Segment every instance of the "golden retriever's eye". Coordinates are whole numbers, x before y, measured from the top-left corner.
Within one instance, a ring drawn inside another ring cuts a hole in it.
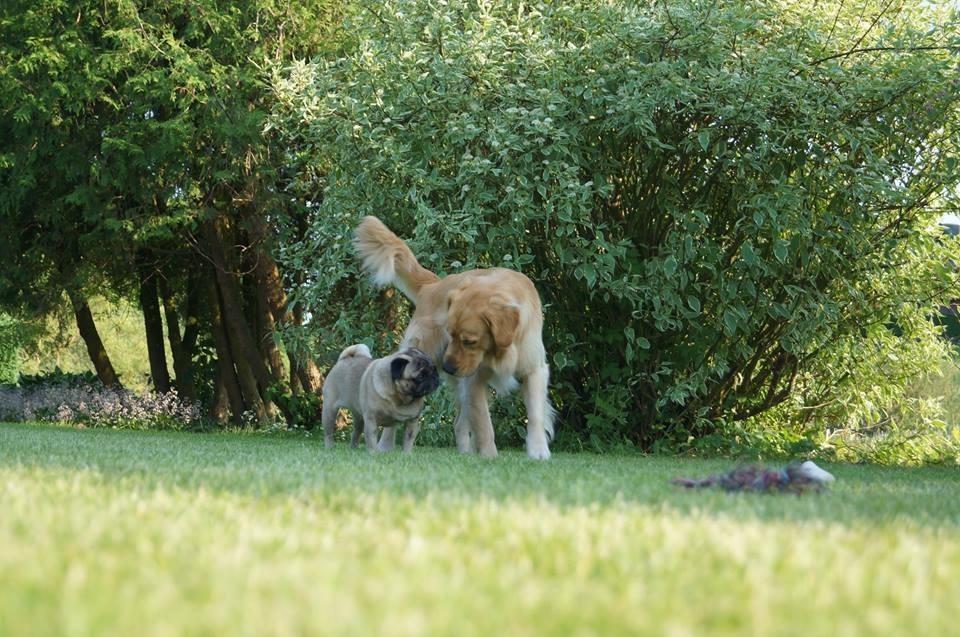
[[[464,347],[471,348],[477,345],[477,341],[472,339],[464,339],[463,338],[462,343]]]

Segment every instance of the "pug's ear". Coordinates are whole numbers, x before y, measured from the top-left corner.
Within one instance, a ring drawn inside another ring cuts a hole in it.
[[[396,381],[402,378],[403,371],[409,362],[409,359],[402,357],[396,357],[391,362],[391,374],[392,380]]]
[[[504,300],[496,297],[491,299],[488,308],[483,312],[482,316],[490,331],[497,348],[502,350],[507,348],[514,342],[519,325],[520,315],[519,308],[515,305]]]

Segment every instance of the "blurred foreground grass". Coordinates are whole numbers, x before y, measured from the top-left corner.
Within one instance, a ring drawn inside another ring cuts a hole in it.
[[[536,463],[513,451],[492,462],[461,456],[450,449],[417,449],[413,455],[369,456],[341,445],[328,453],[317,439],[300,435],[200,434],[76,429],[0,424],[0,574],[0,634],[5,635],[769,635],[913,635],[921,624],[926,634],[958,634],[956,600],[960,598],[960,474],[952,467],[902,468],[830,465],[838,481],[831,491],[802,497],[679,491],[667,482],[676,475],[696,476],[727,469],[727,462],[651,457],[556,454],[548,463]]]

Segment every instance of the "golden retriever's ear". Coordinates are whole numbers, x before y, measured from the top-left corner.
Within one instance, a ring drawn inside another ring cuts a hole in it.
[[[461,288],[454,288],[448,292],[446,299],[446,308],[449,313],[452,305],[461,292]]]
[[[513,343],[519,325],[520,315],[518,306],[497,299],[491,299],[488,307],[482,315],[489,328],[498,349],[506,349]]]

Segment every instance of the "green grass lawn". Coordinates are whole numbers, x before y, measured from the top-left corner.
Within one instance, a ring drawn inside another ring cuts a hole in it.
[[[556,454],[548,463],[529,462],[520,452],[507,452],[494,462],[460,456],[451,449],[418,448],[413,455],[372,456],[340,446],[325,452],[320,439],[305,436],[163,433],[0,424],[0,635],[483,635],[960,635],[960,467],[906,469],[832,465],[837,482],[830,492],[800,497],[677,491],[667,481],[676,475],[701,475],[730,467],[728,462],[645,457]]]

